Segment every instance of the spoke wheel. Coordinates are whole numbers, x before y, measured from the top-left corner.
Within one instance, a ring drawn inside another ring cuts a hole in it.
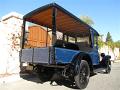
[[[83,89],[87,87],[89,81],[90,71],[89,66],[87,62],[88,61],[82,60],[81,59],[81,63],[79,60],[76,64],[76,71],[75,82],[77,87],[81,89]]]

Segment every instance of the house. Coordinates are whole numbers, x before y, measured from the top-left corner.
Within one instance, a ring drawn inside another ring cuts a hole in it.
[[[0,82],[5,81],[9,81],[9,79],[8,78],[4,78],[4,77],[13,75],[15,79],[16,78],[20,78],[19,75],[20,69],[19,65],[20,67],[19,58],[19,52],[18,52],[20,49],[19,45],[18,47],[17,45],[15,49],[13,43],[13,42],[16,42],[14,41],[12,40],[14,35],[16,35],[16,36],[21,34],[22,22],[22,17],[24,16],[15,12],[12,12],[8,14],[4,16],[3,16],[0,22],[0,41],[1,39],[0,46],[0,51],[1,49],[0,56]],[[20,43],[20,40],[18,39],[16,39],[17,44],[18,43]]]
[[[15,12],[12,12],[8,14],[4,16],[3,16],[0,22],[0,41],[1,39],[0,46],[0,51],[1,49],[0,55],[1,59],[0,57],[0,82],[5,82],[9,81],[8,77],[11,76],[9,77],[13,76],[14,78],[9,80],[12,80],[16,78],[16,80],[20,78],[20,74],[19,76],[20,70],[19,54],[20,48],[20,40],[19,38],[21,35],[23,20],[22,21],[23,15],[19,14]],[[28,44],[30,44],[26,47],[30,46],[31,47],[39,46],[40,47],[45,47],[46,45],[45,43],[47,39],[47,44],[50,45],[51,41],[50,41],[51,39],[49,34],[47,38],[46,36],[47,32],[44,28],[45,27],[32,26],[27,27],[29,28],[28,40]],[[40,35],[42,38],[41,40],[39,37]],[[38,36],[36,36],[36,33],[38,33]]]

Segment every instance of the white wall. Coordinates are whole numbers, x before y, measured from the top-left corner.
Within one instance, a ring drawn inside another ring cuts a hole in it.
[[[103,47],[99,49],[100,54],[101,53],[105,53],[106,55],[110,55],[111,56],[111,60],[115,60],[119,57],[120,53],[119,48],[114,48],[114,50],[113,50],[109,47],[106,45],[103,46]]]
[[[20,65],[19,60],[19,52],[17,52],[21,49],[19,48],[21,47],[17,46],[14,48],[12,37],[13,37],[13,35],[14,33],[16,37],[19,34],[17,33],[21,34],[22,20],[19,18],[13,17],[16,16],[18,17],[19,16],[15,14],[17,13],[12,13],[13,15],[11,16],[14,16],[7,19],[3,18],[6,20],[0,22],[0,74],[19,74],[20,70],[19,65]],[[19,44],[20,42],[20,40],[19,39],[15,39],[14,41]],[[9,14],[8,17],[10,16]]]

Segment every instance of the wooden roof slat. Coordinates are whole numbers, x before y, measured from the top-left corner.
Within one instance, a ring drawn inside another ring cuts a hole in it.
[[[79,28],[79,30],[82,30],[83,27],[84,29],[88,29],[87,27],[79,26],[79,25],[73,25],[73,24],[69,24],[69,27],[73,28],[74,29],[73,27],[76,27],[77,30]],[[63,25],[68,24],[68,23],[57,24],[59,27],[62,27],[65,28],[66,26]],[[80,29],[81,28],[81,29]]]
[[[39,24],[43,26],[45,26],[49,28],[52,28],[52,15],[53,7],[56,8],[56,29],[57,27],[59,31],[64,32],[71,34],[73,33],[77,35],[77,34],[81,34],[81,32],[84,32],[84,34],[88,34],[90,30],[92,30],[98,35],[97,31],[92,28],[92,27],[88,25],[72,14],[60,6],[55,3],[51,3],[53,4],[49,4],[39,8],[29,13],[24,16],[24,20],[31,21],[37,24]]]

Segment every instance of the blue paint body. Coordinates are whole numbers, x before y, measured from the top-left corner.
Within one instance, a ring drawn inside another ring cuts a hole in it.
[[[63,64],[67,63],[71,63],[72,59],[73,61],[74,56],[78,54],[80,51],[73,50],[62,48],[55,48],[55,54],[56,62],[59,63],[65,63]]]
[[[65,64],[66,63],[71,63],[71,62],[76,55],[82,52],[82,51],[73,50],[69,49],[61,48],[55,48],[55,54],[56,62],[59,63]],[[100,61],[100,59],[98,51],[98,47],[96,46],[94,46],[94,42],[95,44],[94,40],[95,34],[94,30],[89,31],[91,32],[91,39],[92,43],[91,47],[92,45],[92,50],[88,52],[83,52],[86,53],[90,56],[90,57],[92,61],[93,66],[94,65],[98,65]]]
[[[71,63],[71,62],[75,56],[81,52],[82,51],[73,50],[62,48],[55,48],[55,53],[56,63],[59,64],[64,64]],[[99,63],[99,56],[97,50],[89,52],[86,53],[89,54],[92,60],[93,65],[98,65]]]
[[[100,61],[99,54],[97,50],[94,50],[88,53],[91,58],[93,66],[94,65],[98,65]]]
[[[100,61],[100,59],[98,51],[98,46],[94,46],[95,42],[94,43],[95,39],[94,41],[95,33],[95,31],[93,30],[91,30],[91,35],[92,45],[92,49],[93,47],[92,51],[89,52],[89,56],[91,57],[93,65],[98,65]]]

